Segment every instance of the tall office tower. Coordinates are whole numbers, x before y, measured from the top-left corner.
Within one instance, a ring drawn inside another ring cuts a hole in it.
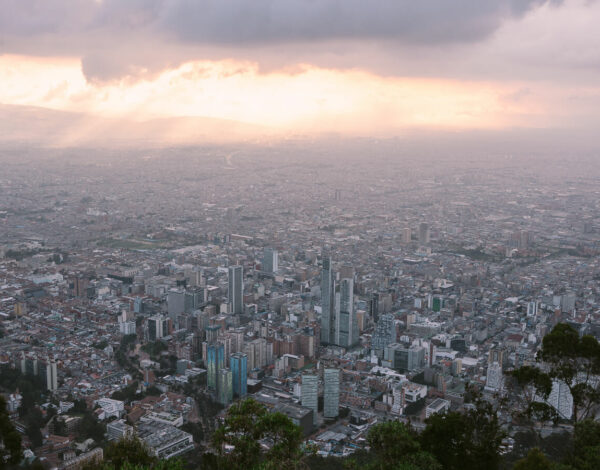
[[[488,364],[491,365],[494,363],[498,363],[501,367],[505,365],[508,359],[508,355],[506,350],[497,345],[489,349],[488,358]]]
[[[488,366],[487,370],[485,390],[493,392],[499,391],[502,387],[503,382],[502,367],[498,362],[494,362]]]
[[[182,289],[170,289],[167,295],[167,308],[168,314],[170,318],[175,319],[177,315],[183,313],[185,309],[186,292]]]
[[[382,314],[380,317],[376,325],[374,333],[372,337],[371,349],[380,357],[383,355],[383,351],[387,346],[396,342],[396,335],[395,318],[393,314]]]
[[[168,328],[168,324],[167,320],[164,316],[160,315],[156,315],[148,318],[148,337],[149,341],[155,341],[169,334]]]
[[[334,343],[339,346],[347,348],[356,345],[359,339],[358,322],[356,312],[354,308],[354,296],[353,292],[354,284],[352,268],[343,268],[340,273],[341,277],[339,288],[339,292],[336,292],[335,319],[335,339]]]
[[[239,352],[231,355],[230,360],[230,366],[233,378],[232,379],[233,392],[235,396],[242,398],[247,395],[247,355]]]
[[[527,316],[536,316],[538,312],[538,304],[536,301],[532,301],[527,304]]]
[[[411,243],[412,237],[411,228],[403,228],[402,241],[404,244],[408,244]]]
[[[372,293],[368,303],[368,310],[369,314],[375,323],[376,322],[377,322],[379,318],[379,293],[375,292],[373,293]]]
[[[265,248],[264,252],[263,261],[263,271],[272,274],[278,272],[278,254],[277,250],[270,248]]]
[[[337,369],[324,369],[324,418],[333,418],[339,415],[340,382],[340,371]]]
[[[321,304],[322,308],[321,321],[321,344],[330,344],[334,342],[335,310],[335,286],[334,282],[331,258],[328,256],[323,258],[323,263],[321,277]]]
[[[230,369],[223,368],[218,371],[217,378],[217,401],[221,404],[225,406],[232,402],[233,397],[233,393],[232,380],[233,379],[232,372]]]
[[[228,291],[228,300],[230,308],[230,313],[237,314],[243,314],[243,266],[229,266]]]
[[[318,404],[318,376],[316,375],[302,374],[301,397],[301,403],[303,407],[313,410],[313,424],[317,424]]]
[[[421,245],[425,245],[429,244],[430,240],[430,231],[429,227],[427,223],[421,223],[419,226],[419,244]]]
[[[57,370],[57,364],[53,361],[48,360],[46,361],[39,361],[38,366],[38,375],[42,380],[48,391],[54,391],[58,389]]]
[[[207,385],[209,389],[216,390],[217,386],[217,379],[219,371],[225,367],[224,352],[224,345],[219,343],[215,343],[207,345]]]

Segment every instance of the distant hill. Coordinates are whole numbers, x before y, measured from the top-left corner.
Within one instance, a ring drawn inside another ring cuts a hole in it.
[[[85,145],[118,146],[181,144],[192,144],[206,142],[216,142],[254,140],[275,135],[274,131],[268,128],[236,121],[222,119],[199,117],[183,117],[163,118],[139,121],[122,118],[104,118],[82,113],[60,111],[38,107],[0,104],[0,143],[27,143],[45,146],[74,146]]]

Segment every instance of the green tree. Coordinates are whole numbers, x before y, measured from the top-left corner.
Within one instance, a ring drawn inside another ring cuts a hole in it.
[[[576,470],[589,470],[600,469],[600,423],[591,419],[586,419],[576,424],[573,439],[573,450],[570,456],[566,459],[566,463]]]
[[[274,469],[279,467],[296,468],[300,465],[304,454],[301,447],[303,439],[301,429],[292,423],[290,419],[281,413],[269,413],[264,406],[252,399],[234,403],[229,409],[223,425],[215,431],[212,441],[214,446],[218,453],[217,467],[227,469],[242,469],[246,470],[258,468]],[[263,453],[261,441],[271,444],[270,449]]]
[[[17,432],[9,418],[4,397],[0,395],[0,468],[4,468],[5,465],[15,465],[19,463],[22,457],[21,444],[21,435]]]
[[[85,465],[82,470],[180,470],[184,469],[182,461],[178,459],[160,460],[153,456],[143,442],[136,438],[128,438],[109,444],[104,451],[104,460],[101,462],[96,461]]]
[[[564,382],[573,397],[573,414],[572,419],[576,422],[592,415],[595,406],[600,405],[600,387],[597,378],[600,373],[600,345],[596,339],[591,336],[580,337],[576,330],[567,324],[561,323],[554,327],[552,331],[543,338],[542,345],[536,358],[545,365],[544,371],[540,370],[530,382],[538,393],[543,395],[547,389],[548,379],[555,379]],[[521,370],[516,370],[515,374],[520,374]]]
[[[490,404],[480,400],[476,400],[476,408],[465,413],[452,412],[441,414],[435,414],[426,420],[427,425],[420,437],[422,448],[432,454],[442,465],[445,470],[476,470],[482,468],[489,470],[497,469],[501,463],[500,446],[505,435],[500,426],[496,412]]]
[[[111,464],[118,469],[122,468],[126,464],[148,466],[156,464],[158,460],[152,456],[144,443],[138,439],[134,438],[128,438],[109,444],[104,451],[104,458],[106,463]]]
[[[522,424],[526,424],[531,426],[537,421],[545,422],[550,421],[557,422],[558,418],[558,414],[554,408],[548,404],[538,399],[539,397],[546,401],[552,390],[552,378],[547,374],[542,372],[539,368],[532,366],[524,366],[520,368],[506,373],[506,382],[507,388],[511,391],[510,398],[507,403],[511,415]]]
[[[366,467],[373,470],[396,470],[400,469],[413,470],[432,470],[441,469],[440,465],[431,454],[423,451],[415,433],[403,423],[396,421],[390,421],[374,425],[368,433],[367,440],[373,455],[373,460]]]
[[[534,448],[529,451],[526,457],[518,461],[514,466],[513,470],[548,470],[552,468],[552,465],[550,461],[539,448]]]

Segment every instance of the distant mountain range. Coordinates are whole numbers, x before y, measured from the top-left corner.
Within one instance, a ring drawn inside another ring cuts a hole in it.
[[[202,117],[181,117],[161,118],[139,121],[122,118],[105,118],[82,113],[59,111],[40,107],[0,104],[0,143],[26,143],[45,146],[85,146],[89,145],[110,146],[158,145],[171,144],[176,145],[215,142],[257,140],[275,135],[274,131],[268,128],[236,121]]]

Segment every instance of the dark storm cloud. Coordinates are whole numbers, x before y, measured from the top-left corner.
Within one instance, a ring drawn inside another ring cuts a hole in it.
[[[548,1],[541,0],[188,0],[2,0],[0,19],[0,52],[39,55],[75,55],[81,57],[86,77],[102,80],[125,75],[134,75],[141,70],[162,68],[184,60],[205,58],[212,48],[230,56],[259,60],[257,50],[263,47],[323,43],[334,41],[390,41],[405,45],[436,46],[480,41],[495,31],[506,19],[519,16]]]

